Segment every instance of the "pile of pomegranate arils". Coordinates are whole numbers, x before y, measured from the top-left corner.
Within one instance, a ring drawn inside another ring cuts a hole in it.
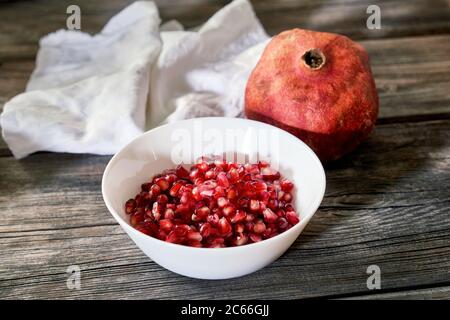
[[[299,222],[299,218],[293,207],[291,192],[294,186],[292,182],[281,177],[279,172],[270,167],[269,163],[260,161],[256,164],[240,164],[219,159],[214,160],[203,157],[188,171],[181,165],[174,169],[169,169],[153,177],[151,181],[142,185],[140,193],[133,199],[129,199],[125,205],[125,212],[130,215],[130,222],[133,227],[143,233],[164,241],[195,247],[215,248],[237,246],[258,242],[275,236],[287,230]]]

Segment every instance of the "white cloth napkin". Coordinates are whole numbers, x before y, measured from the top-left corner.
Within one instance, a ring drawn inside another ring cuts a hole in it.
[[[126,8],[111,19],[99,34],[93,36],[81,32],[60,30],[41,39],[36,65],[25,92],[7,102],[0,117],[3,136],[16,159],[37,151],[106,154],[113,154],[129,141],[147,129],[169,122],[201,116],[239,116],[243,108],[245,85],[249,74],[257,62],[267,42],[268,37],[247,0],[235,0],[215,14],[197,31],[184,31],[179,23],[172,21],[161,26],[157,9],[153,2],[139,1]]]

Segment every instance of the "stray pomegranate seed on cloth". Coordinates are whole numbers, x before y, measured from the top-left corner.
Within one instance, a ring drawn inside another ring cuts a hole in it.
[[[287,230],[300,221],[291,202],[294,183],[282,177],[280,173],[265,162],[254,164],[241,164],[219,160],[210,160],[202,156],[200,161],[187,170],[182,166],[166,170],[141,186],[141,192],[125,203],[124,210],[130,217],[130,222],[133,227],[143,233],[161,240],[173,243],[195,247],[216,248],[238,246],[258,242],[275,236]]]

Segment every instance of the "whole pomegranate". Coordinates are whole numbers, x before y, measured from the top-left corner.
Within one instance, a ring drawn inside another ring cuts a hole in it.
[[[374,126],[378,112],[378,97],[374,81],[370,69],[368,55],[360,45],[341,35],[297,29],[281,32],[270,41],[257,65],[250,76],[247,84],[245,96],[245,113],[248,118],[272,124],[294,134],[310,146],[318,155],[322,161],[334,160],[351,151],[370,134]]]

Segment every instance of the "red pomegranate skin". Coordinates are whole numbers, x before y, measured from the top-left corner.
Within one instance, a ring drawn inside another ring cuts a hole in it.
[[[355,149],[372,131],[377,118],[379,105],[377,92],[370,68],[368,55],[362,46],[341,35],[297,29],[281,32],[270,41],[258,63],[252,72],[247,83],[245,97],[245,113],[248,118],[272,124],[293,134],[302,140],[312,148],[322,161],[335,160]],[[308,58],[312,49],[320,53],[313,55],[322,57],[313,65]]]

